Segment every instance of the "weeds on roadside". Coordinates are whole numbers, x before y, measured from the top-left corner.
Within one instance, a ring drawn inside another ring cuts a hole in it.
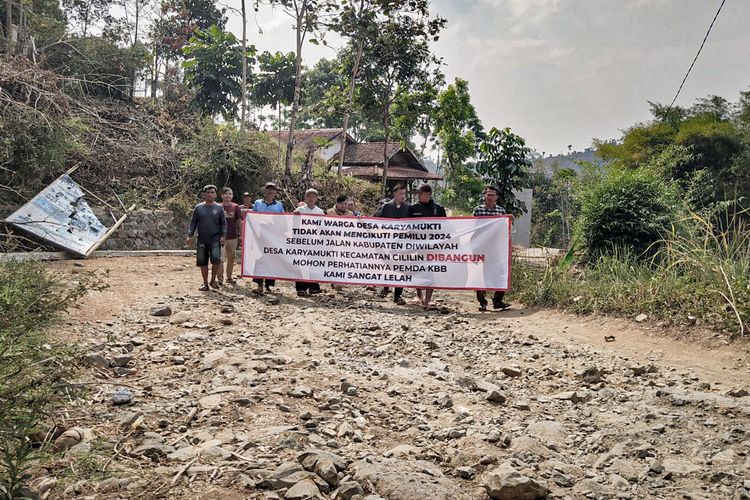
[[[528,305],[555,305],[579,313],[608,313],[627,316],[643,313],[679,324],[692,324],[699,320],[707,326],[741,336],[746,334],[750,325],[750,228],[737,217],[720,232],[707,217],[691,213],[689,217],[676,223],[670,233],[659,242],[654,255],[645,260],[631,251],[620,249],[609,255],[600,255],[583,264],[566,269],[553,264],[545,267],[536,267],[520,261],[514,261],[514,287],[517,298]]]
[[[75,282],[66,284],[45,271],[40,263],[30,262],[0,264],[0,498],[13,498],[22,493],[29,469],[38,453],[29,436],[48,414],[59,396],[54,387],[64,373],[66,352],[44,336],[44,329],[53,324],[60,314],[90,289],[102,289],[103,285],[94,275],[81,273]]]

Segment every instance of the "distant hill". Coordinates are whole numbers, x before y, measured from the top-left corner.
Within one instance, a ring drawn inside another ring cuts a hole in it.
[[[556,169],[573,169],[577,174],[581,174],[582,168],[577,162],[588,162],[602,166],[607,165],[605,161],[595,155],[596,150],[593,148],[588,148],[581,152],[575,151],[568,154],[552,155],[542,158],[533,159],[533,164],[536,169],[542,169],[548,176],[552,176]]]

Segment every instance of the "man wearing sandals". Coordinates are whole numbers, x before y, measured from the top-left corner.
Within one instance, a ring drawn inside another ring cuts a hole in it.
[[[217,188],[213,185],[208,185],[203,188],[204,202],[196,205],[193,212],[186,241],[189,246],[196,231],[198,235],[196,248],[197,252],[197,264],[200,268],[203,280],[203,285],[199,290],[204,291],[209,291],[208,272],[208,263],[211,262],[211,279],[210,286],[216,289],[220,287],[216,276],[219,274],[222,256],[221,248],[226,243],[227,225],[224,209],[220,204],[215,203]]]
[[[497,205],[498,195],[498,188],[491,186],[487,186],[484,191],[484,204],[474,208],[473,212],[473,216],[477,217],[482,216],[498,216],[506,213],[503,207]],[[504,302],[504,292],[500,291],[495,291],[492,301],[494,309],[504,310],[509,308],[510,304]],[[479,311],[487,311],[487,292],[483,290],[476,290],[476,297],[479,303]]]

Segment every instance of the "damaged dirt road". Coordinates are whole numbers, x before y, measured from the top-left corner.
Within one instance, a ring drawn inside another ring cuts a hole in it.
[[[52,263],[48,266],[71,281],[83,270],[111,270],[108,291],[90,294],[53,333],[79,347],[84,355],[74,378],[85,391],[62,409],[59,424],[80,429],[83,436],[34,482],[50,498],[393,499],[580,498],[748,498],[750,490],[750,362],[747,344],[722,345],[718,336],[701,345],[667,339],[655,326],[520,308],[502,313],[478,313],[471,293],[435,292],[450,313],[426,312],[413,306],[399,307],[362,288],[348,287],[336,294],[327,286],[323,297],[296,298],[292,284],[281,283],[279,296],[254,297],[245,283],[216,292],[198,292],[198,277],[192,258],[154,257]]]

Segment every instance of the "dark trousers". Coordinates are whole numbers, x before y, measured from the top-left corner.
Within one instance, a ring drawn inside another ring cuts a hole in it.
[[[405,288],[397,287],[394,290],[394,300],[396,300],[402,296],[404,289]],[[384,287],[383,292],[385,294],[386,294],[390,291],[390,287]]]
[[[265,283],[266,288],[267,287],[271,287],[275,286],[275,280],[271,279],[253,279],[253,282],[259,285],[263,285]]]
[[[295,287],[297,292],[304,292],[308,291],[311,293],[319,293],[321,290],[319,283],[303,282],[295,282]]]
[[[476,290],[476,297],[480,304],[487,304],[487,292],[484,290]],[[493,298],[493,304],[497,304],[503,301],[504,296],[505,292],[499,291],[495,291]]]

